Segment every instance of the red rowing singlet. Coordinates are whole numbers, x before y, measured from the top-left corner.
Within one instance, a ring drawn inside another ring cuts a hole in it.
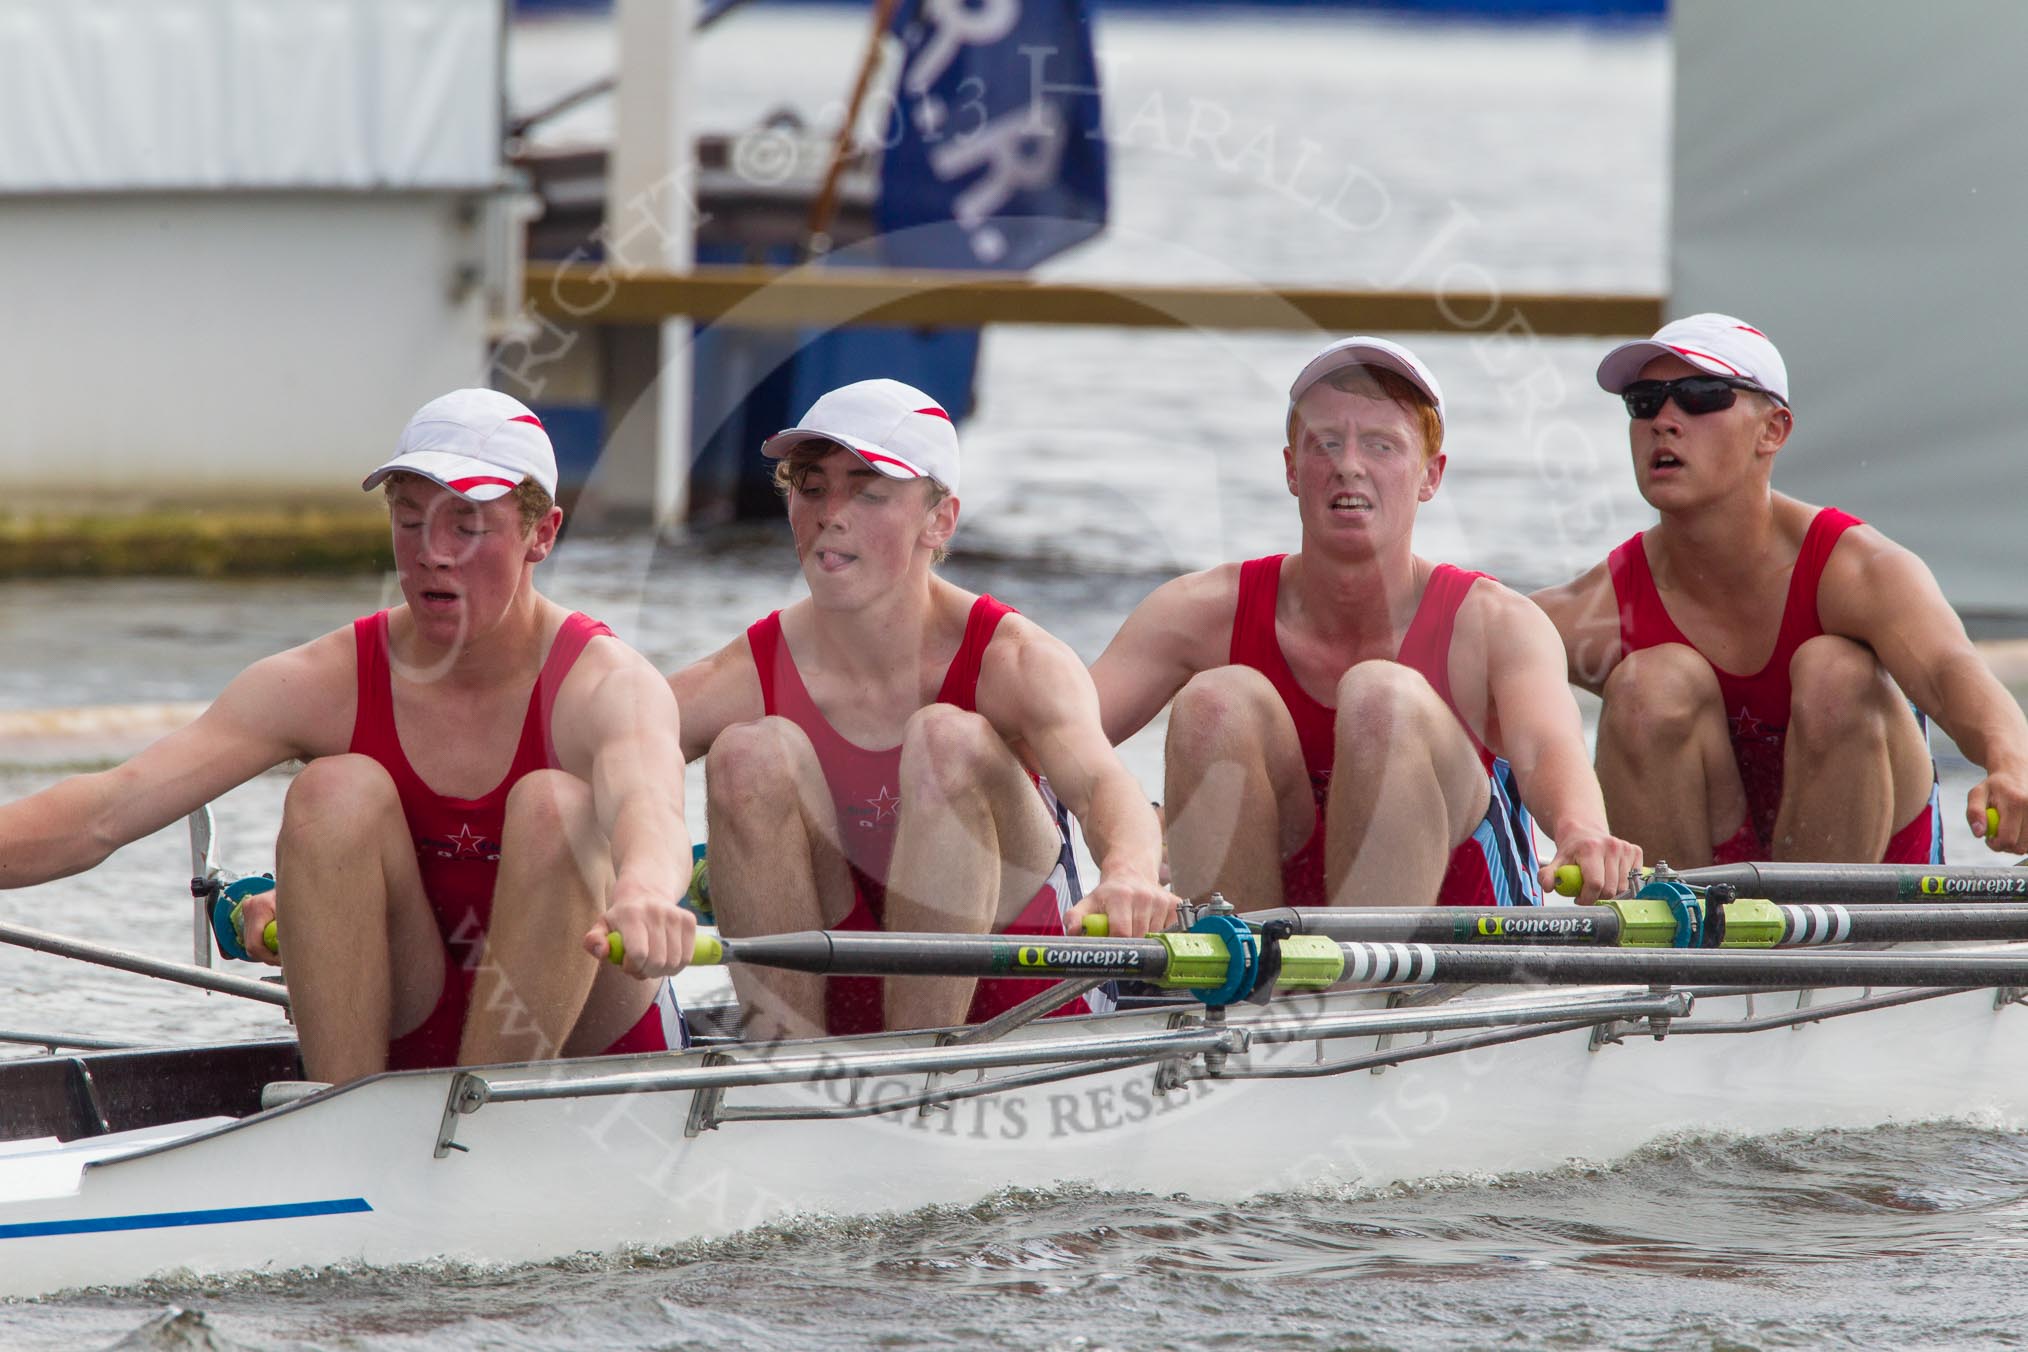
[[[835,929],[881,930],[886,890],[900,813],[900,746],[875,751],[851,743],[834,729],[809,694],[782,635],[779,610],[750,626],[747,633],[767,715],[788,718],[809,737],[825,776],[855,891],[853,910]],[[959,650],[947,670],[935,702],[974,713],[981,662],[1000,620],[1013,608],[983,594],[973,603]],[[826,981],[827,1027],[832,1034],[879,1031],[884,1025],[884,988],[880,978],[832,977]],[[1062,936],[1062,911],[1074,902],[1061,857],[1058,868],[1004,933]],[[1054,984],[1046,979],[981,979],[967,1017],[972,1023],[987,1019]],[[1082,999],[1059,1009],[1060,1014],[1088,1012]],[[1041,789],[1054,814],[1054,798]]]
[[[1449,680],[1449,656],[1457,612],[1475,582],[1489,575],[1439,563],[1434,567],[1395,660],[1422,674],[1457,719],[1487,769],[1492,788],[1486,821],[1453,852],[1436,902],[1447,905],[1536,904],[1541,900],[1534,860],[1532,829],[1512,792],[1511,774],[1475,734],[1458,709]],[[1282,865],[1286,904],[1326,905],[1324,870],[1325,808],[1335,755],[1335,708],[1316,701],[1297,681],[1280,646],[1276,630],[1276,611],[1283,554],[1243,562],[1228,661],[1260,671],[1279,693],[1295,725],[1313,791],[1317,820],[1311,839]]]
[[[1622,655],[1665,644],[1680,644],[1705,657],[1718,681],[1735,758],[1748,804],[1746,825],[1752,836],[1727,845],[1754,847],[1741,858],[1770,859],[1775,820],[1782,796],[1786,729],[1791,705],[1790,662],[1802,643],[1823,633],[1816,598],[1821,577],[1836,542],[1859,519],[1827,506],[1811,521],[1792,570],[1776,642],[1765,664],[1754,674],[1740,675],[1722,669],[1685,637],[1671,618],[1656,587],[1643,544],[1644,533],[1633,536],[1611,551],[1609,569],[1617,598]]]
[[[532,692],[514,755],[503,781],[479,799],[459,799],[436,793],[422,780],[405,755],[395,725],[388,647],[387,610],[354,621],[358,671],[357,712],[349,752],[370,757],[386,770],[399,793],[424,888],[444,943],[446,964],[443,994],[422,1026],[393,1040],[389,1054],[390,1069],[454,1065],[475,972],[491,913],[509,790],[525,775],[557,764],[550,733],[550,716],[560,687],[591,638],[612,633],[607,626],[576,612],[568,616],[556,635]],[[661,1028],[664,1014],[659,1002],[608,1052],[662,1049]]]
[[[1715,847],[1716,863],[1771,860],[1776,819],[1783,792],[1786,731],[1792,703],[1790,664],[1799,646],[1824,632],[1817,609],[1821,576],[1840,537],[1861,520],[1836,508],[1826,506],[1812,519],[1793,567],[1774,649],[1760,670],[1745,676],[1723,670],[1684,636],[1670,616],[1655,584],[1640,533],[1617,546],[1609,556],[1609,569],[1617,600],[1622,655],[1665,644],[1679,644],[1699,653],[1711,667],[1720,688],[1735,760],[1749,808],[1739,833]],[[1890,841],[1888,860],[1931,863],[1932,823],[1921,814]]]

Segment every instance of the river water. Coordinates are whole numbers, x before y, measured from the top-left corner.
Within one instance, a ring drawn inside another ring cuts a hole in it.
[[[828,1346],[1592,1347],[2011,1346],[2024,1341],[2019,1258],[2028,1228],[2028,1136],[1984,1120],[1749,1140],[1687,1136],[1616,1161],[1542,1173],[1262,1197],[1240,1206],[1080,1189],[1000,1194],[974,1205],[868,1218],[815,1218],[674,1249],[505,1270],[441,1267],[164,1284],[0,1308],[0,1347],[781,1348]],[[1669,64],[1665,38],[1651,31],[1431,28],[1251,13],[1189,21],[1121,16],[1100,28],[1114,131],[1115,221],[1104,239],[1050,267],[1060,276],[1523,291],[1656,291],[1663,286]],[[1004,596],[1092,658],[1133,603],[1177,569],[1291,546],[1294,521],[1279,475],[1281,390],[1322,337],[1004,329],[986,339],[955,581]],[[371,579],[10,583],[0,612],[0,798],[11,799],[126,751],[140,734],[114,719],[41,736],[17,712],[64,706],[175,706],[207,698],[248,661],[386,603],[387,584]],[[1597,342],[1535,340],[1506,306],[1456,336],[1415,340],[1451,396],[1450,473],[1419,527],[1422,551],[1535,585],[1567,576],[1647,521],[1623,458],[1623,418],[1589,382]],[[704,654],[800,589],[785,541],[761,532],[707,542],[569,540],[545,571],[545,589],[610,621],[665,669]],[[274,1031],[271,1011],[39,956],[0,950],[0,1026],[169,1042]],[[755,7],[713,31],[700,72],[700,118],[739,126],[788,101],[822,124],[859,43],[848,15]],[[10,896],[8,917],[173,958],[189,953],[187,846],[172,827],[82,878]],[[605,67],[611,36],[599,23],[527,27],[511,53],[517,103],[531,104]],[[218,804],[226,862],[241,872],[269,868],[285,775],[247,784]],[[1961,861],[1978,852],[1957,818],[1971,768],[1942,746],[1951,851]],[[1160,723],[1126,746],[1128,762],[1152,788],[1159,780]],[[593,109],[564,135],[600,129]]]

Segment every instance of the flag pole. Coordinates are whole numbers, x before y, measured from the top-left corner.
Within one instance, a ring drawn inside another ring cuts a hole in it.
[[[843,120],[838,129],[825,176],[818,194],[813,201],[807,224],[804,253],[806,259],[820,257],[829,252],[832,245],[830,233],[836,217],[841,180],[880,51],[882,41],[892,22],[900,0],[874,0],[871,30]]]

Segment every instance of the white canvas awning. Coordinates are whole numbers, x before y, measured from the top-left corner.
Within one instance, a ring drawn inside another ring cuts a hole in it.
[[[226,189],[268,190],[483,189],[496,185],[501,160],[501,5],[499,0],[3,0],[0,11],[0,194]]]

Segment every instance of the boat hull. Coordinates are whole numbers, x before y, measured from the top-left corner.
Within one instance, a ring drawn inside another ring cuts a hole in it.
[[[1693,1036],[1688,1029],[1797,1009],[1798,994],[1702,997],[1680,1031],[1657,1043],[1643,1024],[1615,1026],[1620,1042],[1598,1045],[1591,1025],[1371,1070],[1303,1078],[1191,1080],[1160,1091],[1156,1064],[1103,1069],[920,1110],[820,1121],[730,1121],[688,1134],[713,1114],[896,1102],[925,1089],[924,1073],[726,1089],[576,1095],[589,1077],[700,1067],[740,1047],[479,1074],[492,1082],[553,1080],[572,1097],[487,1102],[468,1113],[445,1113],[455,1071],[388,1074],[241,1120],[222,1119],[173,1141],[99,1137],[0,1154],[0,1296],[26,1298],[70,1287],[129,1284],[152,1276],[439,1260],[509,1263],[721,1235],[803,1213],[851,1214],[973,1201],[1003,1187],[1072,1184],[1217,1197],[1610,1160],[1671,1133],[1806,1131],[1971,1115],[2012,1124],[2028,1116],[2028,1014],[1980,990],[1766,1031]],[[1424,1034],[1257,1044],[1227,1062],[1227,1072],[1291,1071],[1327,1059],[1413,1052]],[[995,1045],[1166,1033],[1178,1016],[1158,1009],[1028,1025]],[[1573,992],[1468,992],[1440,1008],[1567,1003]],[[1299,1007],[1306,1018],[1381,1008],[1382,993],[1318,996]],[[874,1054],[936,1045],[923,1035],[854,1039],[833,1048]],[[1232,1011],[1234,1027],[1292,1017],[1281,1001],[1269,1011]],[[1814,991],[1813,1011],[1863,993]],[[934,1087],[962,1089],[978,1072],[938,1075]]]

